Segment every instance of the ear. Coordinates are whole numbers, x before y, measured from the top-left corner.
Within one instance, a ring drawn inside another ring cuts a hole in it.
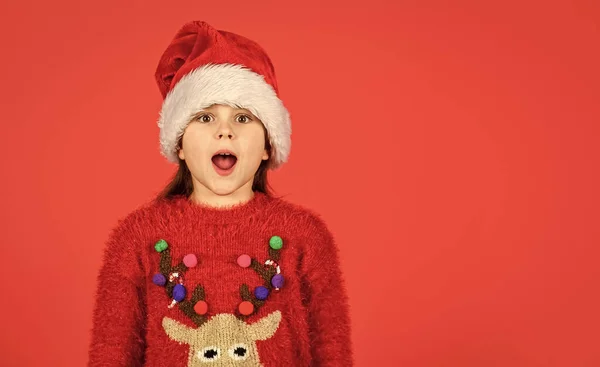
[[[162,325],[168,336],[173,340],[180,343],[190,344],[194,330],[191,328],[174,320],[167,317],[163,317]]]
[[[280,311],[276,311],[256,322],[247,326],[248,335],[254,340],[266,340],[272,337],[275,333],[280,323],[282,317]]]
[[[181,160],[185,160],[185,156],[182,148],[180,148],[179,150],[178,148],[178,153],[177,153],[179,157]]]
[[[269,154],[267,150],[268,149],[264,149],[263,153],[262,160],[268,160],[269,158]]]

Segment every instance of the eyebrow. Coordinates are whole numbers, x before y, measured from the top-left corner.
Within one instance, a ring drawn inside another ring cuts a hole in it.
[[[245,108],[239,107],[234,107],[230,106],[233,110],[237,112],[241,111],[246,112],[251,114],[253,113],[249,110]],[[201,109],[199,112],[211,112],[209,111],[215,107],[211,106],[210,107],[206,107]]]
[[[253,118],[258,119],[258,117],[253,113],[250,110],[242,108],[234,108],[234,113],[239,113],[241,112],[249,115]]]

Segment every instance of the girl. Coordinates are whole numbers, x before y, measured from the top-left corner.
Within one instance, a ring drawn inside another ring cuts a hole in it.
[[[268,56],[258,44],[239,35],[215,29],[201,21],[185,24],[161,57],[155,76],[164,99],[159,120],[161,152],[169,160],[180,165],[174,179],[156,199],[139,208],[122,220],[110,235],[99,277],[88,366],[202,366],[208,363],[215,366],[352,366],[352,354],[347,296],[339,265],[337,247],[327,227],[316,213],[272,196],[268,191],[267,170],[276,168],[286,161],[290,151],[291,125],[288,112],[279,98],[274,69]]]

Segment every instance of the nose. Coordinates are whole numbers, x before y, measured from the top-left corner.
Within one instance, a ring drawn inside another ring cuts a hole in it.
[[[222,139],[225,137],[231,139],[233,139],[234,135],[230,125],[228,122],[224,121],[219,124],[217,131],[217,135],[216,133],[218,139]]]

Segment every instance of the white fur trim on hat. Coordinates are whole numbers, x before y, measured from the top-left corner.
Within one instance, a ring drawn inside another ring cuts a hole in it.
[[[202,109],[209,107],[214,104],[220,104],[247,109],[262,121],[267,131],[272,148],[271,155],[272,159],[271,168],[276,168],[287,160],[291,146],[291,122],[289,113],[271,85],[266,82],[263,76],[241,65],[225,64],[209,64],[194,70],[182,77],[167,95],[162,105],[159,120],[161,153],[170,161],[174,163],[178,162],[177,149],[177,142],[194,115]]]

